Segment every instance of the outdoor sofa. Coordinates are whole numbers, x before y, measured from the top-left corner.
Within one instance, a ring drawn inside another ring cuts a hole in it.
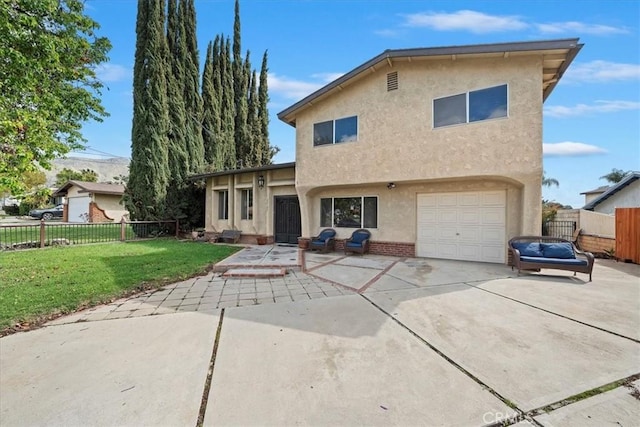
[[[589,275],[589,281],[592,281],[592,271],[594,263],[594,255],[589,252],[585,252],[578,250],[574,244],[568,240],[560,238],[547,236],[518,236],[509,240],[509,250],[512,256],[511,260],[512,270],[514,267],[518,270],[518,274],[523,270],[531,270],[538,271],[543,268],[573,271],[575,276],[578,271]]]

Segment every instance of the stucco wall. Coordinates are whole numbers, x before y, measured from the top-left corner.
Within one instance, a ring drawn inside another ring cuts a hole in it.
[[[310,207],[309,212],[311,226],[310,235],[316,235],[325,227],[320,227],[320,199],[325,197],[378,196],[378,227],[369,229],[372,233],[372,240],[392,242],[415,242],[417,229],[417,195],[423,193],[435,193],[457,191],[479,191],[506,190],[506,242],[509,238],[519,234],[522,214],[521,189],[511,183],[494,180],[465,180],[463,181],[451,181],[398,184],[394,189],[387,189],[386,185],[369,185],[334,188],[319,188],[307,194],[307,203]],[[354,229],[337,227],[336,230],[338,239],[349,238]]]
[[[294,176],[295,172],[294,168],[273,170],[212,177],[207,180],[207,185],[205,207],[205,227],[208,232],[219,232],[226,229],[239,229],[245,234],[273,235],[274,221],[273,201],[275,196],[286,195],[296,195]],[[243,189],[253,189],[253,218],[249,220],[241,220],[241,194]],[[226,221],[218,219],[218,192],[222,190],[229,190],[229,217]],[[258,178],[261,174],[265,178],[265,184],[263,188],[258,187]]]
[[[615,214],[615,208],[640,207],[640,180],[636,180],[606,200],[597,205],[594,209],[594,211],[611,215]]]
[[[115,222],[119,222],[124,216],[128,215],[128,212],[121,201],[123,197],[120,195],[94,194],[94,200],[98,208],[102,210],[106,218]]]
[[[466,179],[481,184],[485,181],[505,180],[520,188],[517,234],[538,234],[541,226],[542,126],[542,58],[538,54],[526,57],[491,59],[471,59],[414,61],[409,63],[394,63],[394,67],[383,67],[332,96],[301,112],[296,119],[296,187],[302,203],[314,202],[315,198],[306,194],[318,187],[337,187],[369,183],[381,187],[389,181],[401,185],[432,180],[452,179],[461,181],[436,185],[444,191],[463,191],[467,189]],[[433,129],[432,122],[432,99],[499,85],[507,83],[508,87],[509,117]],[[313,123],[354,116],[358,116],[358,141],[317,147],[313,146]],[[411,198],[401,198],[399,190],[393,200],[380,200],[379,206],[394,212],[389,215],[402,218],[406,229],[414,229],[415,225],[403,217],[408,208],[403,203],[413,203]],[[303,236],[312,236],[319,226],[316,207],[302,205]],[[398,71],[399,89],[387,92],[385,75],[392,71]],[[397,227],[393,227],[388,234],[397,234]]]

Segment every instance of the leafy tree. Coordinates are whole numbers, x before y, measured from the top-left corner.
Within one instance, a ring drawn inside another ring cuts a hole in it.
[[[163,0],[139,0],[136,27],[137,36],[134,69],[132,141],[132,154],[128,185],[124,197],[125,204],[133,219],[140,220],[163,219],[169,173],[168,168],[168,143],[169,121],[167,91],[167,40],[164,32],[165,21]]]
[[[259,166],[271,164],[273,158],[280,148],[274,146],[270,146],[268,126],[269,126],[269,119],[268,104],[269,100],[267,78],[268,78],[267,51],[264,52],[260,75],[258,98],[258,110],[257,112],[259,125],[258,138],[257,143],[259,146],[258,150],[261,154],[261,158],[258,164]]]
[[[74,169],[65,168],[56,174],[56,179],[55,186],[60,187],[69,181],[74,180],[88,182],[98,182],[98,174],[94,171],[90,169],[84,169],[80,171],[72,170]]]
[[[232,66],[230,52],[231,49],[229,37],[221,48],[220,58],[221,88],[221,117],[220,140],[216,147],[218,151],[218,161],[220,166],[219,170],[234,169],[237,167],[237,160],[235,140],[234,138],[235,132],[235,110]]]
[[[608,182],[612,184],[614,184],[620,182],[627,174],[631,172],[632,171],[624,171],[620,169],[613,168],[611,172],[600,177],[600,179],[604,179]]]
[[[82,146],[84,141],[80,131],[82,123],[91,119],[100,121],[107,114],[98,98],[102,84],[96,77],[96,67],[107,60],[107,53],[111,47],[108,39],[95,35],[100,25],[84,14],[84,0],[2,0],[0,7],[0,57],[2,61],[0,68],[0,185],[17,194],[26,188],[20,177],[27,171],[36,171],[39,167],[50,169],[52,160]]]
[[[203,106],[202,129],[203,145],[205,156],[205,164],[211,170],[216,161],[216,147],[217,137],[219,133],[219,121],[220,117],[219,104],[220,98],[215,88],[215,81],[214,72],[215,62],[214,55],[219,55],[219,37],[216,36],[215,42],[209,42],[206,56],[202,79],[202,96]],[[219,79],[219,70],[218,72],[218,81]]]

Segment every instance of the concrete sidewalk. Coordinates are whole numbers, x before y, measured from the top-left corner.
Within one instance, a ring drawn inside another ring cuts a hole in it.
[[[269,257],[282,257],[288,264],[286,276],[274,280],[225,278],[218,272],[60,319],[38,330],[0,338],[0,425],[195,425],[201,415],[206,425],[486,425],[506,421],[520,425],[633,425],[640,416],[640,387],[635,379],[640,373],[640,279],[640,267],[597,261],[591,283],[565,272],[546,271],[517,277],[507,266],[438,260],[305,253],[301,262],[296,248],[271,251],[268,247],[243,255],[245,264],[266,266]],[[566,399],[603,385],[614,390],[574,402]],[[228,259],[227,267],[241,265]]]

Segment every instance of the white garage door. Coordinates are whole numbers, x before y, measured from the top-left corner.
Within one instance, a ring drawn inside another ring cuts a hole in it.
[[[491,191],[489,192],[472,192],[419,194],[417,200],[417,245],[416,252],[419,257],[426,257],[499,263],[505,263],[505,216],[506,196],[504,191]]]
[[[78,197],[68,198],[68,222],[88,222],[88,217],[89,205],[91,198],[87,196],[88,197]]]

